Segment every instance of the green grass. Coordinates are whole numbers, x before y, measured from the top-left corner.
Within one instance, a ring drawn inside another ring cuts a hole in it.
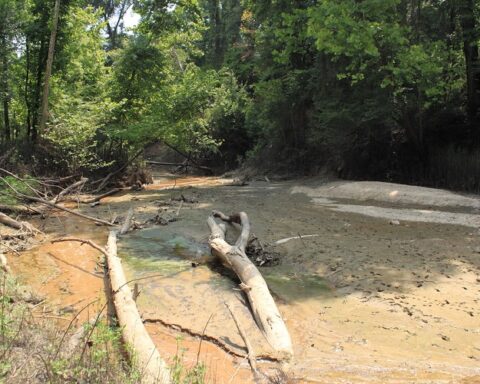
[[[49,383],[54,384],[77,383],[134,384],[141,382],[141,373],[130,364],[127,356],[134,356],[122,342],[120,328],[111,326],[102,318],[83,325],[82,339],[73,350],[69,343],[73,334],[81,330],[78,325],[61,323],[61,327],[47,316],[43,317],[35,305],[40,299],[33,294],[26,292],[26,287],[21,287],[11,275],[0,272],[0,383],[18,384],[29,383]],[[180,337],[177,341],[177,351],[170,366],[173,384],[205,384],[206,367],[201,361],[189,369],[184,362],[184,349],[180,346]],[[94,310],[93,314],[101,312],[104,308]]]
[[[172,379],[175,384],[205,384],[206,367],[204,363],[198,361],[192,368],[187,368],[184,363],[184,357],[185,349],[181,347],[181,337],[177,337],[177,352],[173,358],[173,364],[171,365],[171,369]]]

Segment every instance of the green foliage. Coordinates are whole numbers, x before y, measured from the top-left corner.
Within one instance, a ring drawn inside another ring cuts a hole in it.
[[[163,31],[160,37],[153,34],[157,29],[150,30],[148,35],[138,34],[131,38],[125,49],[114,56],[114,99],[120,102],[118,117],[107,132],[115,138],[138,144],[143,144],[157,140],[164,140],[186,153],[196,156],[214,153],[222,142],[222,131],[239,129],[239,124],[242,120],[244,106],[247,101],[246,95],[231,72],[227,70],[216,71],[200,68],[192,61],[202,55],[195,43],[202,37],[202,25],[195,16],[187,28],[171,32]],[[173,13],[179,13],[182,8],[178,6]],[[140,30],[145,29],[145,24],[140,24]],[[180,21],[185,22],[183,13]],[[178,17],[173,14],[168,17]]]
[[[477,142],[472,130],[480,104],[476,97],[480,89],[475,73],[480,64],[478,56],[480,12],[476,1],[340,0],[299,1],[277,0],[187,0],[159,1],[155,0],[69,1],[62,2],[51,84],[48,130],[37,133],[38,119],[54,0],[0,0],[0,16],[10,28],[0,28],[0,98],[1,103],[0,137],[5,149],[10,139],[20,142],[29,139],[38,161],[65,173],[91,171],[123,160],[126,150],[157,140],[164,140],[197,159],[215,158],[216,162],[232,166],[248,152],[269,157],[273,164],[284,163],[299,169],[317,169],[324,164],[337,170],[363,164],[368,168],[375,162],[389,164],[398,161],[399,149],[426,163],[430,146],[436,146],[440,131],[445,132],[438,120],[445,112],[456,127],[442,137],[443,144]],[[131,5],[139,17],[139,24],[130,30],[124,27],[124,14]],[[455,136],[458,124],[463,134]]]
[[[34,194],[32,188],[34,189],[38,188],[39,184],[36,179],[27,175],[23,180],[19,180],[11,176],[0,177],[0,204],[13,205],[19,203],[15,191],[28,196],[33,196]]]
[[[164,140],[184,151],[196,155],[206,152],[215,152],[221,141],[215,138],[215,134],[222,129],[224,123],[232,122],[240,112],[245,100],[245,95],[238,86],[232,74],[227,71],[219,72],[212,70],[203,70],[189,63],[183,72],[172,74],[164,84],[157,97],[152,103],[151,108],[138,123],[129,127],[128,134],[132,140],[135,136],[146,142],[159,139]]]
[[[122,349],[121,334],[121,329],[110,327],[105,321],[99,320],[97,324],[88,324],[84,325],[85,333],[89,338],[88,344],[91,346],[84,350],[81,349],[73,356],[69,358],[58,358],[51,361],[51,368],[52,381],[61,383],[66,381],[97,382],[97,381],[115,383],[139,383],[140,373],[122,361],[118,359],[118,355]]]
[[[68,35],[68,40],[63,49],[64,71],[56,74],[52,81],[51,102],[51,116],[47,131],[43,138],[52,143],[56,152],[55,160],[66,172],[76,172],[81,169],[101,167],[103,164],[94,153],[97,145],[97,131],[111,119],[111,113],[117,105],[109,97],[105,88],[107,77],[107,69],[104,65],[106,56],[102,48],[103,40],[100,33],[103,26],[98,20],[98,14],[90,7],[85,8],[75,7],[66,17],[64,34]]]
[[[83,339],[74,351],[70,350],[66,342],[73,335],[74,329],[59,329],[51,320],[43,321],[31,313],[24,297],[35,298],[34,294],[26,287],[21,287],[16,280],[9,275],[0,270],[0,287],[2,294],[0,298],[0,382],[16,381],[21,382],[30,382],[33,371],[39,380],[53,384],[71,382],[125,384],[140,383],[141,373],[127,364],[123,359],[123,351],[121,343],[121,330],[117,328],[111,328],[105,321],[99,320],[95,325],[85,325],[85,335]]]
[[[181,347],[181,339],[180,336],[177,340],[177,352],[173,358],[173,363],[171,367],[171,375],[173,383],[178,384],[205,384],[206,367],[202,362],[197,362],[193,367],[189,368],[185,367],[185,361],[184,357],[185,349]]]

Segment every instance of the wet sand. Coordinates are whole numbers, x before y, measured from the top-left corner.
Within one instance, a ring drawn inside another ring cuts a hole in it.
[[[164,209],[176,212],[180,203],[168,200],[181,194],[199,202],[182,206],[177,221],[149,229],[132,233],[118,242],[126,270],[131,277],[161,275],[139,281],[141,292],[138,305],[159,348],[167,356],[177,349],[176,335],[183,335],[186,360],[195,363],[200,338],[208,318],[214,314],[204,333],[213,341],[204,341],[200,357],[207,365],[207,375],[212,383],[247,383],[252,381],[246,360],[235,355],[245,353],[244,344],[223,304],[224,300],[237,300],[236,281],[217,268],[203,262],[208,233],[206,218],[213,208],[228,213],[243,210],[249,214],[253,232],[266,244],[291,236],[316,234],[320,236],[292,240],[275,247],[282,261],[278,266],[261,268],[290,330],[296,357],[283,369],[300,382],[337,383],[474,383],[480,381],[480,249],[479,232],[475,225],[475,197],[469,197],[461,207],[449,199],[449,205],[433,203],[446,197],[442,194],[436,199],[422,189],[418,191],[430,199],[423,205],[420,197],[410,201],[376,201],[374,197],[354,199],[355,195],[326,196],[318,191],[319,182],[307,180],[275,183],[255,182],[243,187],[225,186],[223,180],[195,178],[191,188],[188,180],[160,181],[141,192],[131,192],[107,198],[97,208],[83,207],[82,211],[105,218],[115,213],[122,214],[133,204],[137,221],[142,221]],[[101,296],[102,280],[94,277],[98,253],[77,245],[46,244],[20,256],[9,256],[14,271],[27,282],[33,285],[53,303],[60,301],[62,305],[93,296]],[[44,227],[53,236],[64,234],[90,238],[102,244],[106,238],[106,229],[73,217],[59,214],[60,221],[51,216]],[[248,332],[260,353],[268,355],[269,348],[246,311],[242,313]],[[468,214],[473,221],[460,225],[444,224],[428,217],[451,217],[456,224],[460,214]],[[165,241],[162,231],[172,238],[178,235],[188,240],[192,248],[181,255],[178,249],[189,248],[185,244]],[[383,214],[373,217],[358,209],[365,206]],[[418,210],[417,217],[390,215]],[[194,268],[190,263],[197,253],[201,264]],[[163,325],[162,322],[176,325],[191,333]],[[385,185],[385,194],[391,190],[392,185]],[[415,194],[415,187],[409,187],[409,193]],[[66,280],[70,294],[64,292]],[[424,209],[436,214],[421,213]]]

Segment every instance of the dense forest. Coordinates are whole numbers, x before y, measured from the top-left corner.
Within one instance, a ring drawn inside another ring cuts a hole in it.
[[[310,174],[328,171],[345,178],[365,178],[444,186],[456,189],[479,190],[480,152],[479,118],[480,106],[480,71],[479,46],[480,4],[474,0],[322,0],[314,1],[256,0],[0,0],[1,153],[12,163],[23,164],[34,174],[55,170],[57,174],[107,172],[141,147],[161,140],[203,163],[217,164],[223,170],[250,163],[278,173]],[[126,28],[125,15],[139,16],[135,27]]]

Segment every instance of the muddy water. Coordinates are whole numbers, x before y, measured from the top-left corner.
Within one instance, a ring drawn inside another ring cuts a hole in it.
[[[148,328],[161,350],[170,355],[177,352],[176,336],[182,335],[186,362],[195,363],[199,346],[199,335],[205,334],[209,341],[202,342],[200,358],[207,363],[210,383],[252,383],[245,359],[236,357],[245,353],[244,344],[224,306],[225,301],[234,302],[259,355],[270,356],[272,352],[255,325],[232,276],[212,260],[206,247],[208,232],[205,220],[212,208],[230,212],[244,210],[249,214],[255,234],[265,242],[271,243],[282,238],[304,234],[316,234],[320,236],[293,240],[276,247],[281,259],[279,266],[261,268],[290,330],[296,355],[289,365],[283,367],[291,376],[305,382],[342,383],[474,383],[480,380],[480,245],[478,229],[464,226],[427,222],[406,221],[405,215],[398,225],[389,225],[390,217],[384,212],[376,216],[341,210],[300,193],[291,194],[298,182],[269,183],[257,182],[245,187],[227,187],[212,179],[195,179],[196,188],[189,188],[188,180],[158,183],[141,193],[128,193],[106,199],[100,207],[83,209],[88,213],[107,218],[114,213],[123,214],[132,203],[139,222],[166,208],[175,214],[180,205],[168,199],[182,194],[199,202],[182,206],[177,221],[131,233],[120,240],[119,250],[129,277],[135,279],[141,291],[138,304]],[[104,242],[105,230],[89,225],[87,230],[78,219],[61,216],[62,225],[53,220],[46,227],[50,232],[79,234]],[[101,281],[75,268],[68,272],[64,262],[55,261],[59,276],[64,276],[81,296],[88,296],[81,283],[88,276],[92,288]],[[23,274],[32,258],[42,260],[35,265],[35,271],[52,251],[45,245],[16,259],[16,270]],[[55,249],[64,260],[86,250],[82,247],[56,244]],[[95,269],[96,253],[69,260],[71,264],[90,261],[81,268],[90,272]],[[432,209],[455,216],[455,207],[442,207]],[[383,201],[380,208],[411,209],[408,205],[386,207]],[[26,272],[27,280],[33,279],[35,272]],[[235,238],[235,232],[231,229],[229,238]]]

